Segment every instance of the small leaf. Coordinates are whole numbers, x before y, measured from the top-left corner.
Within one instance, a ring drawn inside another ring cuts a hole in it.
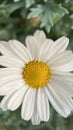
[[[50,32],[51,28],[49,25],[46,25],[45,28],[48,33]]]
[[[27,0],[25,1],[26,3],[26,8],[28,8],[33,4],[35,3],[35,0]]]
[[[20,13],[23,18],[26,18],[27,12],[24,7],[21,11],[21,13]]]
[[[37,8],[31,8],[30,11],[32,11],[28,14],[27,18],[29,19],[33,17],[33,18],[36,17],[44,12],[44,6],[40,5],[38,5]]]

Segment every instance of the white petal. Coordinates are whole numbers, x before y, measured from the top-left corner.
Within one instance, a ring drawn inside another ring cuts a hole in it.
[[[14,92],[10,98],[9,102],[8,103],[8,109],[13,111],[17,109],[21,104],[23,100],[24,95],[26,92],[28,88],[27,86],[23,86],[23,87],[18,89],[18,90]]]
[[[21,92],[23,88],[24,94],[26,91],[29,88],[25,86],[21,88],[21,90],[20,90],[20,88],[18,89],[18,91],[15,92],[10,92],[4,97],[3,100],[1,101],[1,107],[4,111],[10,109],[10,110],[15,110],[16,108],[19,107],[20,104],[21,104],[21,100],[20,97],[18,97],[19,93],[21,94]],[[22,95],[20,95],[21,96],[23,95],[23,92],[22,92]],[[19,100],[20,100],[20,103]],[[14,100],[14,102],[13,101]],[[16,106],[16,105],[18,105]],[[17,92],[17,93],[16,92]],[[16,93],[16,94],[15,93]],[[13,95],[14,95],[14,96]],[[18,98],[19,98],[19,99]],[[17,101],[17,102],[16,101]],[[12,102],[13,102],[13,103]],[[17,104],[18,103],[18,104]]]
[[[7,67],[13,67],[11,68],[16,67],[22,67],[20,68],[24,67],[24,63],[25,64],[22,60],[22,63],[20,60],[14,59],[10,57],[4,56],[0,56],[0,65]]]
[[[70,109],[70,112],[73,108],[73,102],[72,98],[65,93],[66,92],[59,88],[62,86],[59,85],[58,87],[57,84],[53,81],[51,81],[50,85],[51,83],[51,90],[52,90],[62,99],[62,103],[68,108],[69,111]],[[65,103],[63,103],[63,102],[64,102]]]
[[[26,120],[30,120],[31,117],[33,113],[35,101],[35,91],[36,93],[35,89],[29,88],[29,89],[24,97],[24,100],[23,101],[21,113],[22,119]]]
[[[66,118],[70,113],[71,110],[68,105],[69,105],[67,100],[61,95],[60,95],[59,91],[58,93],[54,91],[53,87],[54,89],[54,86],[50,86],[50,85],[47,87],[45,87],[45,90],[49,100],[52,105],[57,112],[62,116]]]
[[[8,103],[12,94],[13,93],[10,93],[4,97],[1,102],[1,106],[2,110],[6,111],[8,108]]]
[[[31,118],[31,121],[33,125],[39,125],[41,121],[41,120],[38,114],[37,107],[37,93],[36,91],[35,98],[35,102],[33,114]]]
[[[19,80],[18,78],[18,80],[10,81],[1,86],[0,87],[0,95],[3,95],[1,96],[8,94],[9,92],[13,92],[17,90],[17,89],[22,87],[25,83],[22,79]]]
[[[41,121],[37,113],[36,113],[32,116],[31,120],[33,125],[39,125]]]
[[[38,46],[36,39],[32,36],[29,36],[27,37],[25,43],[26,41],[26,45],[31,54],[33,58],[33,59],[37,59],[38,55],[39,50],[38,52],[39,49]]]
[[[58,86],[59,91],[64,91],[61,93],[65,93],[67,96],[72,97],[73,97],[73,87],[71,83],[65,80],[60,78],[56,79],[53,77],[52,78],[52,82],[53,80],[55,84],[56,83],[57,88]]]
[[[22,60],[25,62],[27,62],[31,60],[32,60],[31,54],[30,53],[27,48],[18,41],[16,40],[11,40],[10,39],[9,44],[15,54],[16,55]]]
[[[46,39],[44,43],[41,47],[38,58],[40,60],[46,61],[46,60],[47,57],[45,57],[49,55],[47,55],[49,51],[50,54],[51,53],[51,49],[52,49],[54,43],[53,40],[49,39]]]
[[[72,61],[73,61],[73,53],[70,51],[64,51],[66,52],[60,53],[60,54],[56,56],[47,63],[50,64],[52,67],[65,65]]]
[[[10,46],[10,43],[9,42],[1,41],[0,42],[0,51],[4,56],[11,57],[15,59],[17,59],[17,60],[22,62],[22,59],[20,59]]]
[[[53,71],[53,77],[56,79],[60,79],[60,78],[69,82],[73,83],[73,73],[63,72],[57,71]]]
[[[50,52],[49,50],[46,56],[47,57],[45,61],[48,62],[53,58],[59,54],[65,51],[66,48],[68,44],[69,40],[68,38],[64,37],[62,37],[60,42],[60,39],[59,42],[57,41],[56,40],[52,46],[52,50]],[[62,42],[62,43],[61,44],[61,42]]]
[[[71,111],[73,111],[73,99],[72,98],[68,98],[67,100],[70,107]]]
[[[38,46],[41,47],[44,43],[46,39],[45,33],[43,31],[37,30],[34,34],[35,39],[36,38]]]
[[[64,36],[55,41],[55,44],[54,49],[56,49],[56,52],[60,53],[66,50],[67,47],[69,43],[69,39],[66,37]]]
[[[52,67],[52,70],[58,71],[67,72],[73,71],[73,61],[69,62],[69,63],[65,65],[61,65]]]
[[[35,125],[39,125],[41,121],[41,119],[39,117],[37,110],[37,105],[35,101],[35,105],[33,114],[31,118],[32,124]]]
[[[7,56],[5,55],[9,56],[7,55],[12,56],[13,56],[13,54],[9,47],[9,46],[8,42],[2,41],[0,41],[0,51],[3,55]]]
[[[38,89],[37,102],[37,108],[39,116],[42,121],[48,121],[49,119],[50,114],[49,109],[49,104],[48,99],[45,94],[43,89]]]
[[[28,49],[32,55],[33,58],[37,60],[38,58],[39,53],[41,48],[43,44],[46,44],[44,43],[46,39],[45,33],[42,31],[37,30],[34,34],[34,36],[28,36],[26,39],[26,45]]]
[[[22,75],[12,75],[10,76],[6,76],[8,77],[1,78],[0,83],[0,87],[12,81],[18,80],[22,79],[23,81]]]
[[[0,78],[1,78],[11,75],[18,75],[22,74],[22,69],[16,68],[0,68]]]

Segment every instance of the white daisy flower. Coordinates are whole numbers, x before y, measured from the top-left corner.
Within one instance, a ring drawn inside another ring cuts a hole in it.
[[[66,49],[70,40],[66,37],[62,37],[55,41],[51,40],[52,39],[47,39],[43,31],[41,31],[37,30],[34,34],[34,36],[30,36],[26,37],[26,46],[22,45],[23,44],[16,40],[9,40],[8,42],[2,41],[0,43],[0,51],[2,54],[2,56],[0,56],[0,65],[7,67],[5,68],[1,68],[0,71],[0,95],[1,95],[5,96],[1,102],[1,108],[4,110],[9,110],[13,111],[16,110],[22,103],[21,114],[22,119],[27,120],[27,121],[31,119],[33,125],[37,125],[38,124],[42,121],[48,121],[50,116],[49,102],[51,103],[54,108],[61,116],[66,117],[68,116],[73,108],[73,102],[72,98],[73,94],[73,85],[72,87],[73,79],[73,74],[71,73],[73,70],[73,54],[71,51],[67,50]]]

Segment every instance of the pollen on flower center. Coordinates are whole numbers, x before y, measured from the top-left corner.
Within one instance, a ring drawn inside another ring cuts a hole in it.
[[[44,87],[49,81],[51,77],[51,70],[49,66],[45,63],[41,61],[38,61],[34,60],[30,62],[25,65],[23,73],[23,77],[25,81],[30,87],[37,88]]]

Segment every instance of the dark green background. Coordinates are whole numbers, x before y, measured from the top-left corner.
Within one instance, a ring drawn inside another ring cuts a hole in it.
[[[70,44],[68,48],[72,50],[73,48],[73,0],[19,0],[19,2],[16,0],[0,0],[0,40],[4,40],[8,41],[10,39],[16,39],[20,41],[24,44],[25,44],[25,40],[26,36],[34,33],[36,29],[40,29],[45,31],[47,37],[51,38],[54,40],[64,35],[70,38]],[[71,115],[66,119],[63,118],[55,112],[55,110],[50,106],[51,111],[50,114],[50,119],[47,123],[41,122],[42,123],[38,126],[32,126],[31,121],[27,122],[21,119],[20,112],[20,108],[17,110],[13,112],[9,111],[3,112],[0,108],[0,130],[73,130],[73,116],[72,112]]]

